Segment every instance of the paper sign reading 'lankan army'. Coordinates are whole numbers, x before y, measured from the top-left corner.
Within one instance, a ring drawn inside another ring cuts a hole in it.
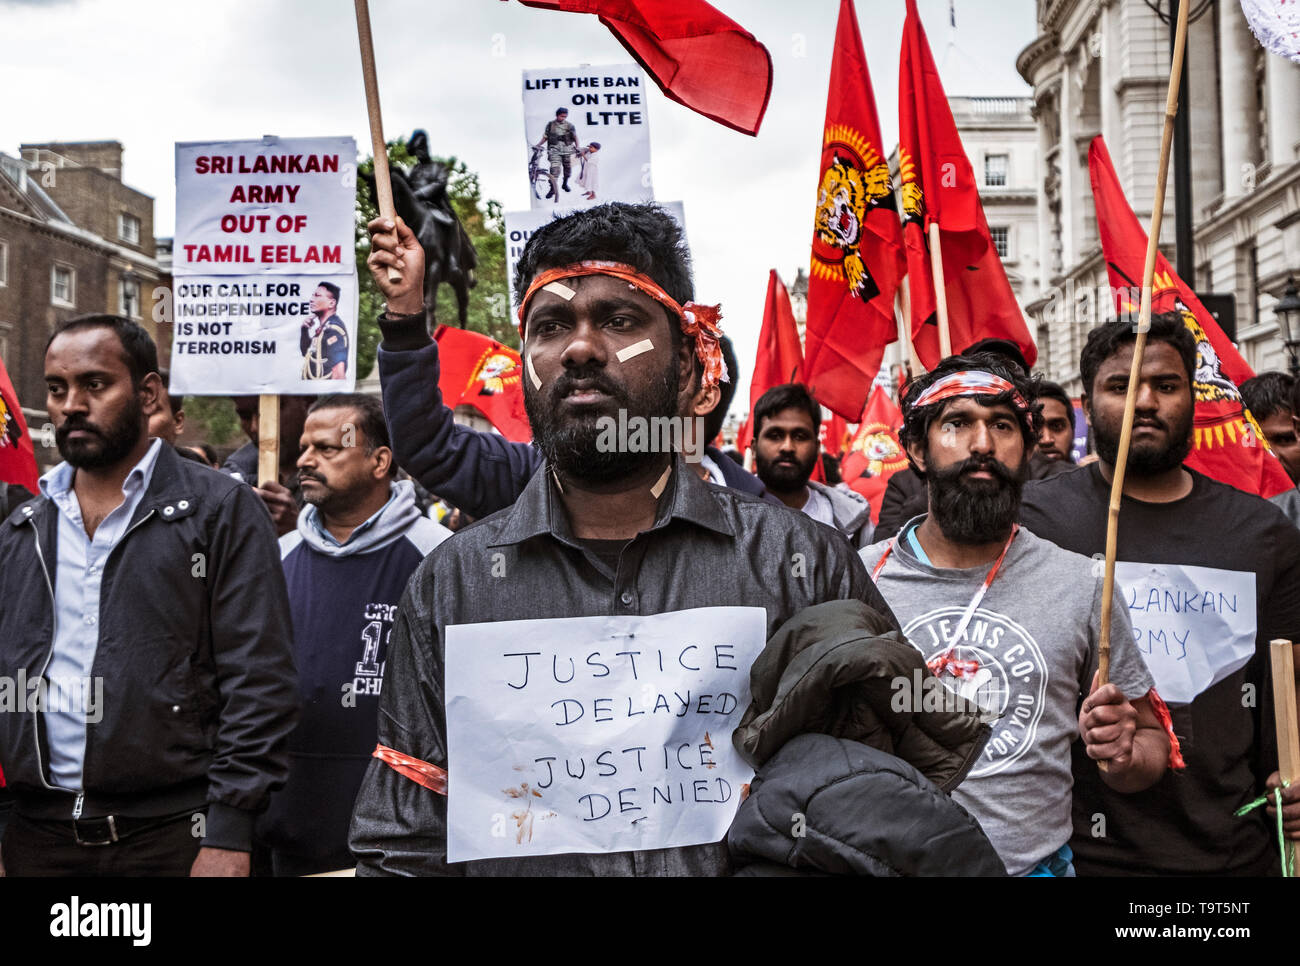
[[[351,390],[354,386],[358,302],[354,235],[356,148],[352,138],[266,139],[248,141],[179,143],[176,147],[177,207],[174,265],[172,390],[196,394],[284,393],[296,394]]]
[[[1204,567],[1128,562],[1116,563],[1116,580],[1128,605],[1135,639],[1162,698],[1170,704],[1187,703],[1246,664],[1255,652],[1256,622],[1255,574]]]
[[[690,846],[722,840],[739,805],[741,788],[754,774],[732,746],[731,737],[750,701],[749,668],[765,645],[765,610],[751,607],[710,607],[653,615],[510,621],[451,626],[446,629],[446,701],[448,748],[448,861],[571,853],[603,853]]]

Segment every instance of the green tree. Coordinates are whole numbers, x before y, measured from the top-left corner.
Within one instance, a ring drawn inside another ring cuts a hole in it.
[[[509,295],[506,278],[506,256],[503,209],[498,201],[483,199],[478,175],[467,168],[463,161],[452,157],[434,158],[449,168],[448,196],[476,251],[478,262],[475,272],[477,283],[469,294],[466,328],[489,336],[515,349],[519,348],[518,334],[511,320]],[[359,280],[358,374],[368,376],[374,364],[380,333],[376,322],[384,300],[365,263],[371,249],[365,225],[379,214],[365,179],[357,178],[356,256]],[[448,285],[439,287],[434,321],[456,325],[458,320],[455,294]],[[389,166],[408,166],[416,160],[407,150],[405,138],[388,142]],[[365,175],[373,174],[373,158],[367,157],[358,170]]]

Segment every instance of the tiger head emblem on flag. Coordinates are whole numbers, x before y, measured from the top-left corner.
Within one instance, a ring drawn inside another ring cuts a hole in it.
[[[863,432],[858,435],[852,448],[853,452],[861,453],[867,460],[866,475],[879,476],[895,472],[907,467],[908,461],[888,427],[883,423],[876,423],[865,427]]]
[[[477,395],[497,395],[502,393],[508,385],[519,382],[521,375],[519,360],[496,348],[488,348],[475,367],[466,388],[466,393],[477,387]]]
[[[16,447],[21,439],[21,429],[13,408],[3,394],[0,394],[0,448],[7,447]]]
[[[901,192],[904,220],[922,224],[924,219],[925,205],[923,193],[917,178],[915,164],[909,152],[899,146]]]
[[[864,223],[870,210],[878,206],[893,207],[892,185],[888,165],[858,131],[839,124],[827,130],[823,153],[823,174],[819,188],[815,220],[813,270],[823,276],[844,279],[852,295],[867,301],[880,293],[860,253]]]

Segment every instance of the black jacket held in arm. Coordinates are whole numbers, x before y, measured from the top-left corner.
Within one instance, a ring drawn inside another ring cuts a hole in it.
[[[208,806],[204,846],[249,850],[253,817],[287,775],[287,742],[299,714],[287,593],[272,523],[254,491],[231,477],[185,460],[165,445],[160,450],[151,480],[123,538],[109,555],[102,579],[98,641],[91,678],[103,680],[98,720],[88,723],[82,790],[52,787],[48,776],[49,751],[41,712],[25,705],[0,716],[0,763],[19,812],[40,819],[70,819],[80,798],[81,816],[156,817]],[[55,635],[58,509],[43,495],[17,508],[0,527],[0,675],[12,682],[39,680],[49,662]]]

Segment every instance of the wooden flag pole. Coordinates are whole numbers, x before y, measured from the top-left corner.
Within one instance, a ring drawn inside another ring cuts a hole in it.
[[[387,153],[386,142],[384,138],[368,5],[368,0],[354,0],[365,91],[371,136],[377,206],[382,217],[395,223],[396,218]],[[389,282],[397,283],[402,280],[401,274],[395,267],[388,270]]]
[[[1161,227],[1170,154],[1187,33],[1189,2],[1180,3],[1172,58],[1154,199],[1142,283],[1140,309],[1119,444],[1109,502],[1098,665],[1098,688],[1108,683],[1112,601],[1114,588],[1119,516],[1143,357],[1152,308],[1152,291]]]
[[[1300,724],[1297,717],[1297,696],[1294,657],[1292,642],[1285,640],[1271,640],[1270,647],[1280,779],[1287,785],[1296,783],[1300,778]],[[1294,842],[1287,841],[1285,848],[1294,852]],[[1284,869],[1288,868],[1287,855],[1282,855]]]
[[[274,394],[260,394],[259,399],[258,458],[258,485],[263,485],[268,481],[279,483],[279,396]]]
[[[897,287],[895,308],[898,327],[898,337],[900,344],[900,361],[911,379],[924,371],[916,352],[911,336],[910,281],[905,275]]]
[[[952,354],[948,312],[946,302],[946,290],[943,267],[939,226],[936,220],[929,224],[930,254],[934,284],[939,330],[940,357],[945,358]]]

